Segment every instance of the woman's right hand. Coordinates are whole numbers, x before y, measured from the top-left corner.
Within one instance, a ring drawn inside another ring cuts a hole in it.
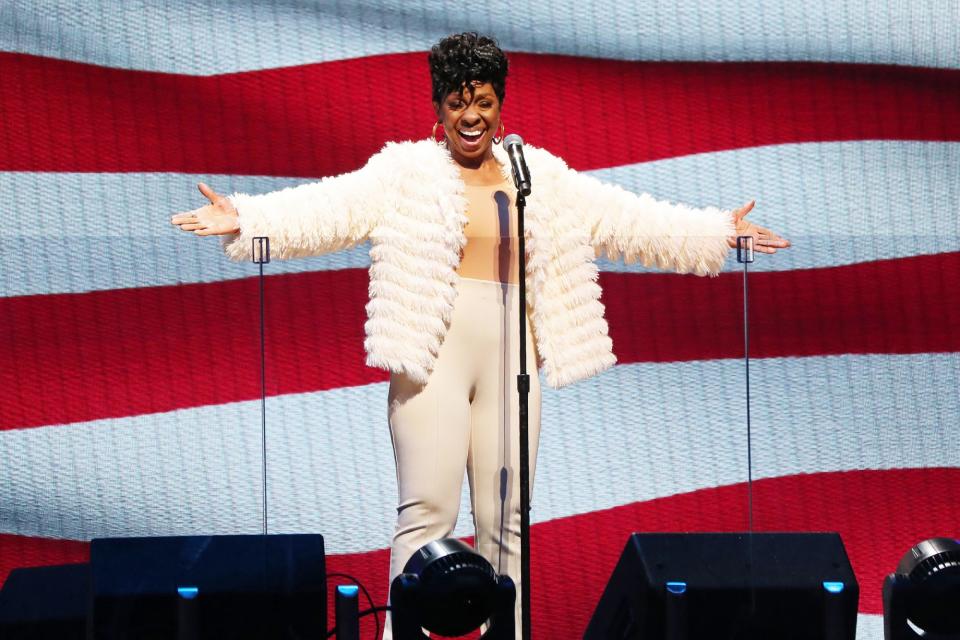
[[[191,211],[180,213],[171,217],[171,223],[180,227],[181,230],[190,231],[199,236],[219,235],[228,235],[239,231],[239,217],[237,211],[229,199],[216,193],[207,185],[201,182],[197,185],[201,193],[210,200],[210,204]]]

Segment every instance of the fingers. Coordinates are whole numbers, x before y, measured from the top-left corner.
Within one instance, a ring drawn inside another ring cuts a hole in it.
[[[735,223],[740,221],[744,217],[754,208],[755,204],[755,198],[747,203],[742,207],[734,211],[734,219]]]
[[[765,228],[757,227],[755,229],[757,233],[757,240],[759,244],[779,248],[786,248],[792,245],[790,241]]]
[[[759,239],[755,234],[745,233],[738,236],[741,237],[747,236],[753,239],[752,245],[755,252],[760,253],[771,254],[776,252],[778,247],[772,246],[767,242]],[[728,238],[728,245],[732,248],[737,248],[737,237],[736,237]]]
[[[193,212],[185,212],[183,213],[177,214],[171,217],[171,224],[178,225],[188,223],[197,222],[197,215]]]
[[[755,243],[754,247],[754,251],[760,253],[769,254],[773,254],[777,252],[777,248],[769,246],[762,244]]]
[[[759,243],[764,246],[779,248],[787,248],[791,246],[791,244],[788,240],[781,238],[774,239],[769,239],[765,240],[761,239]]]
[[[776,253],[778,249],[786,248],[792,245],[789,241],[780,237],[766,229],[760,228],[754,225],[743,232],[738,234],[738,236],[750,236],[753,240],[753,250],[758,253],[771,254]],[[732,248],[736,248],[736,237],[732,237],[728,239],[728,245]]]
[[[205,229],[207,226],[199,221],[198,212],[196,210],[177,214],[171,217],[171,224],[180,227],[181,230],[188,231],[195,231],[199,229]]]
[[[778,247],[769,245],[769,244],[759,241],[754,236],[753,250],[758,253],[772,254],[777,252]],[[728,245],[732,248],[737,248],[736,238],[728,239]]]
[[[776,241],[754,237],[754,249],[756,252],[770,254],[776,253],[778,249],[785,247],[780,241]]]
[[[217,200],[221,198],[220,194],[216,193],[214,190],[204,183],[198,183],[198,188],[203,195],[210,200],[210,202],[215,204]]]
[[[207,226],[199,221],[197,210],[177,214],[171,217],[171,224],[177,226],[184,231],[196,231],[196,230],[205,228]]]
[[[197,219],[193,218],[194,219],[187,219],[172,223],[177,226],[182,230],[187,231],[192,231],[198,229],[206,228],[205,224],[199,222]]]

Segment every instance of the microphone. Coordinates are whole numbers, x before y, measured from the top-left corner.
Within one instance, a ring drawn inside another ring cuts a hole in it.
[[[531,192],[531,181],[530,174],[524,159],[522,145],[523,147],[523,139],[517,134],[509,134],[503,140],[503,147],[507,151],[512,167],[512,171],[516,188],[524,196],[528,196]]]

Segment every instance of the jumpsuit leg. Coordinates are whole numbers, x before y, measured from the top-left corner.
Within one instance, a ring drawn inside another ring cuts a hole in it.
[[[456,525],[470,440],[470,375],[461,364],[468,354],[463,351],[470,342],[449,339],[455,324],[463,324],[462,314],[455,314],[447,339],[441,347],[434,369],[426,385],[420,385],[402,374],[391,374],[388,398],[388,419],[396,466],[398,491],[398,519],[391,547],[390,582],[401,573],[405,564],[417,549],[431,541],[450,536]],[[389,640],[393,637],[390,617],[387,613],[383,638]]]
[[[471,411],[472,417],[471,444],[467,463],[476,536],[475,543],[478,552],[490,561],[497,573],[510,575],[517,587],[517,603],[515,609],[516,637],[521,638],[521,567],[519,449],[519,405],[516,378],[519,373],[517,287],[511,285],[498,306],[501,312],[500,344],[493,362],[479,373]],[[532,498],[535,464],[539,441],[541,397],[533,336],[527,319],[527,371],[530,377],[530,392],[528,398],[528,423],[530,462],[530,492]]]
[[[398,520],[391,550],[390,580],[400,573],[410,556],[425,543],[451,535],[456,524],[463,474],[466,467],[470,484],[477,550],[501,573],[506,573],[517,582],[517,638],[520,633],[520,537],[518,410],[516,379],[518,371],[516,285],[462,279],[449,330],[427,384],[422,387],[399,373],[391,376],[388,406],[388,415],[397,468],[399,500]],[[540,425],[540,392],[533,338],[527,321],[527,359],[531,382],[529,418],[531,465],[531,492]],[[388,614],[384,640],[393,639]]]
[[[460,495],[469,444],[469,405],[466,393],[443,384],[450,379],[434,375],[423,389],[402,375],[393,375],[390,384],[388,416],[397,469],[399,501],[397,523],[391,546],[390,563],[390,581],[402,572],[404,566],[416,550],[429,542],[449,536],[455,528],[460,505]],[[390,613],[385,617],[384,640],[393,638]]]

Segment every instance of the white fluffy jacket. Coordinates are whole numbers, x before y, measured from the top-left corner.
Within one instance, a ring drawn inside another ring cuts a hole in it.
[[[354,246],[369,239],[371,259],[365,345],[368,365],[406,374],[422,384],[428,379],[447,330],[457,293],[459,254],[465,243],[466,201],[459,169],[446,150],[430,140],[388,144],[357,171],[262,195],[233,194],[230,198],[239,213],[240,233],[224,237],[224,250],[232,260],[250,260],[253,237],[269,236],[272,257],[282,258],[317,255]],[[593,375],[615,364],[602,302],[595,257],[604,252],[612,259],[622,258],[682,273],[717,274],[728,253],[727,237],[735,234],[731,211],[710,207],[699,209],[657,200],[645,193],[638,195],[567,168],[563,161],[542,149],[525,146],[525,155],[534,183],[533,194],[527,198],[525,229],[527,258],[526,279],[531,321],[541,367],[550,386],[557,388]],[[502,148],[493,148],[506,178],[511,179],[509,163]]]

